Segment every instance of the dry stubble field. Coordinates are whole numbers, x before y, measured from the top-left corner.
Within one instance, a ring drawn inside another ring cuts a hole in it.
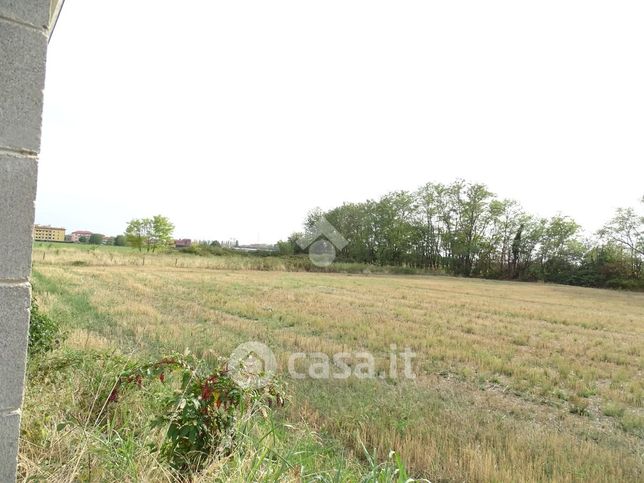
[[[642,481],[644,447],[643,404],[644,294],[571,287],[424,276],[387,276],[220,269],[205,268],[203,259],[188,256],[151,259],[144,267],[122,262],[117,253],[98,258],[78,253],[85,266],[74,266],[67,251],[58,256],[43,249],[34,254],[34,281],[42,309],[65,322],[72,335],[68,343],[155,355],[186,349],[208,358],[228,355],[240,342],[263,341],[276,353],[283,374],[289,354],[297,351],[333,353],[365,350],[375,355],[379,369],[387,369],[390,344],[414,350],[416,380],[381,378],[370,380],[287,380],[292,397],[287,418],[306,423],[357,455],[362,445],[376,449],[383,459],[392,448],[401,454],[412,474],[436,481]]]

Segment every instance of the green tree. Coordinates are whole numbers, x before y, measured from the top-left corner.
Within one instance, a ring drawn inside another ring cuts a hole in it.
[[[459,213],[461,221],[461,244],[462,248],[461,261],[461,273],[467,276],[471,275],[483,249],[485,244],[485,236],[486,230],[490,222],[490,203],[494,195],[482,184],[468,184],[464,190],[464,197],[461,201],[461,205],[458,208],[463,211]]]
[[[126,235],[119,235],[114,238],[114,246],[126,246],[127,244],[127,240],[125,236]]]
[[[88,243],[94,245],[101,245],[103,242],[104,237],[102,234],[94,233],[89,238]]]
[[[412,215],[414,211],[414,196],[406,191],[399,191],[390,193],[382,197],[375,207],[378,229],[376,233],[376,249],[381,264],[401,265],[410,261],[410,256],[413,252],[414,231],[412,221]]]
[[[287,241],[286,241],[281,240],[276,243],[277,251],[279,255],[293,255],[294,253],[294,247]]]
[[[149,225],[148,250],[153,252],[160,248],[164,248],[170,245],[172,241],[172,237],[175,227],[168,218],[161,215],[156,215],[151,220],[146,219]]]
[[[538,253],[539,267],[538,277],[546,281],[565,282],[566,273],[573,271],[575,265],[583,255],[583,248],[577,236],[581,227],[575,221],[568,217],[558,215],[548,220],[544,227],[543,235],[540,241]]]
[[[138,249],[140,252],[145,247],[147,252],[154,252],[160,248],[167,247],[172,242],[172,234],[175,228],[168,218],[161,215],[157,215],[152,218],[135,219],[130,221],[126,230],[125,234],[128,245]]]
[[[416,209],[414,217],[414,224],[420,236],[418,250],[419,262],[420,266],[427,268],[438,269],[443,261],[441,246],[443,239],[443,228],[440,218],[440,204],[445,191],[445,186],[441,184],[428,183],[423,186],[415,193],[416,201]]]
[[[546,219],[527,214],[516,201],[497,199],[484,185],[457,180],[449,184],[428,183],[414,192],[401,191],[388,193],[378,200],[344,204],[325,212],[317,208],[308,214],[304,224],[305,232],[309,232],[322,215],[349,241],[337,255],[338,260],[388,265],[420,267],[459,275],[548,281],[571,284],[639,288],[644,264],[644,217],[631,209],[620,209],[599,234],[601,238],[592,242],[580,239],[580,227],[574,220],[561,215]],[[277,245],[281,254],[299,253],[299,249],[293,237]]]
[[[124,235],[128,246],[135,248],[141,251],[147,242],[148,232],[148,227],[144,219],[134,219],[129,222]]]
[[[628,251],[630,258],[632,275],[636,278],[640,278],[644,256],[644,216],[639,214],[632,208],[619,208],[613,218],[607,222],[604,226],[598,233],[601,238],[622,247]]]

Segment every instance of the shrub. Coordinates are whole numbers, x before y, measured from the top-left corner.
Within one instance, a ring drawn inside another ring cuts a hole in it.
[[[40,311],[37,301],[32,296],[28,346],[28,351],[30,356],[47,352],[52,350],[59,345],[62,335],[59,324],[48,316]]]
[[[628,279],[611,279],[606,282],[606,288],[637,291],[640,290],[640,291],[644,290],[644,280]]]
[[[166,436],[158,449],[163,458],[173,467],[183,473],[198,471],[218,452],[228,453],[233,449],[235,438],[234,429],[240,418],[250,417],[259,412],[266,413],[264,407],[284,405],[284,400],[273,384],[260,389],[244,389],[237,385],[226,368],[210,371],[204,362],[189,356],[175,355],[156,362],[123,372],[120,376],[108,399],[109,403],[116,403],[126,390],[136,387],[142,388],[145,382],[154,382],[166,385],[169,390],[156,394],[161,404],[160,412],[152,421],[153,426],[163,429]]]

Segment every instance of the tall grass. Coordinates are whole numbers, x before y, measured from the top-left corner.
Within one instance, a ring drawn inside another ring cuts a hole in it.
[[[89,336],[72,338],[66,346],[51,353],[34,357],[30,361],[22,427],[19,479],[26,481],[165,481],[169,482],[244,481],[391,481],[388,476],[401,474],[404,468],[399,459],[388,461],[369,460],[366,465],[347,455],[343,449],[313,431],[305,422],[286,423],[279,411],[268,409],[240,412],[231,429],[235,442],[232,451],[226,449],[214,454],[199,471],[177,470],[155,448],[162,447],[168,433],[149,423],[159,413],[160,383],[138,391],[131,391],[122,402],[109,402],[109,396],[123,370],[136,364],[137,359],[106,349],[104,342]]]
[[[139,266],[217,270],[295,271],[330,273],[393,274],[423,274],[434,273],[407,267],[369,265],[362,263],[337,262],[328,267],[314,266],[306,255],[288,256],[263,256],[229,250],[220,256],[209,254],[201,255],[172,250],[159,251],[155,253],[135,250],[131,248],[75,244],[38,243],[34,245],[33,255],[34,263],[40,266],[63,266],[81,267],[85,266],[108,267],[135,267]]]

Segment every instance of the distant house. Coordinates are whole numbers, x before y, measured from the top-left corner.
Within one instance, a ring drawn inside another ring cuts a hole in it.
[[[72,232],[72,233],[70,237],[71,241],[75,243],[81,242],[80,241],[80,239],[84,237],[84,238],[89,239],[89,238],[93,233],[89,231],[79,230]]]
[[[179,239],[175,240],[175,247],[178,248],[187,248],[191,247],[192,243],[191,239]]]
[[[48,241],[65,242],[65,228],[60,228],[52,227],[48,225],[35,225],[33,234],[35,241]]]

